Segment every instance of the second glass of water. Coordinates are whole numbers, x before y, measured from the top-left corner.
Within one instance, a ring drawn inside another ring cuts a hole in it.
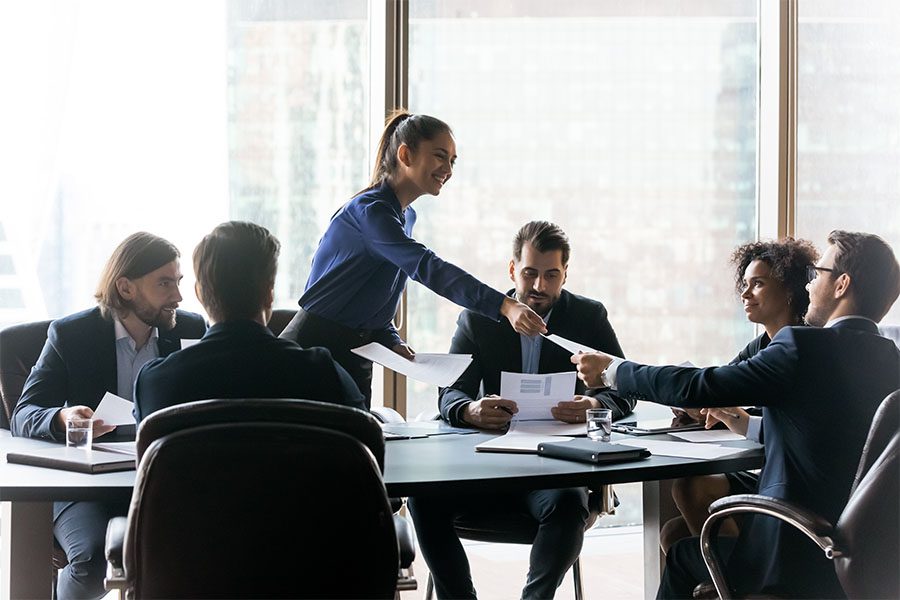
[[[586,416],[587,434],[590,439],[597,441],[610,441],[612,421],[612,413],[611,409],[586,409]]]

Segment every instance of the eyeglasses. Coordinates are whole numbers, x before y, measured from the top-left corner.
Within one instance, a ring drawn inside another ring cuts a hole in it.
[[[818,271],[823,271],[833,273],[839,272],[836,269],[830,268],[821,267],[813,265],[807,265],[807,276],[808,284],[815,280],[818,276]]]

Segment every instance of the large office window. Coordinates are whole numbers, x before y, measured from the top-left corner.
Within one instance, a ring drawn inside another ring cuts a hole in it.
[[[900,4],[892,0],[873,0],[861,3],[805,0],[799,4],[798,93],[797,235],[811,240],[824,249],[828,232],[834,229],[857,230],[878,233],[896,249],[900,249]],[[884,322],[900,323],[900,304],[896,304]]]
[[[725,363],[754,335],[735,296],[728,256],[737,244],[756,238],[757,19],[755,2],[598,2],[515,3],[478,0],[451,0],[411,4],[409,88],[410,109],[442,117],[455,131],[459,156],[454,175],[439,197],[422,197],[414,204],[419,214],[416,236],[442,255],[503,292],[512,286],[508,274],[512,238],[521,225],[534,218],[555,221],[568,233],[573,246],[566,289],[603,301],[626,355],[642,361],[709,364]],[[409,341],[418,351],[447,351],[460,308],[418,285],[409,286]],[[437,409],[435,388],[409,382],[408,415]]]
[[[0,97],[0,324],[59,316],[93,305],[94,284],[107,257],[119,241],[136,230],[147,230],[172,240],[182,251],[184,307],[201,310],[193,294],[190,254],[200,238],[218,223],[230,218],[251,220],[269,227],[284,244],[275,298],[279,306],[295,306],[307,276],[312,253],[330,215],[365,181],[368,168],[368,4],[366,0],[314,2],[231,0],[227,2],[120,2],[116,0],[4,3],[0,8],[0,72],[4,73],[4,92]]]

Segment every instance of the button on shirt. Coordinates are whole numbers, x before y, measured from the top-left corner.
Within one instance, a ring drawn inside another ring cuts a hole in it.
[[[120,318],[113,316],[116,339],[117,391],[117,395],[133,402],[134,383],[142,367],[148,362],[159,356],[158,341],[158,331],[155,327],[151,329],[150,336],[142,348],[137,349],[135,342],[119,319]]]

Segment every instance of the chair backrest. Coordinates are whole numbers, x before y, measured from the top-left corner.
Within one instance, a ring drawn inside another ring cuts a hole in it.
[[[272,313],[267,325],[274,335],[278,336],[297,313],[297,309],[273,309]]]
[[[374,457],[379,468],[383,473],[384,461],[384,437],[377,420],[367,411],[319,401],[292,399],[249,398],[245,399],[218,399],[197,401],[173,405],[153,413],[140,423],[136,439],[137,456],[139,461],[153,441],[166,435],[183,429],[205,425],[240,423],[251,421],[300,424],[341,431],[358,440],[367,447]]]
[[[875,416],[867,438],[849,500],[835,527],[835,541],[842,554],[834,559],[836,573],[847,596],[851,598],[900,598],[900,491],[900,390],[889,395],[881,404]]]
[[[47,338],[47,333],[51,320],[46,320],[15,325],[0,330],[0,398],[2,405],[0,412],[0,428],[9,429],[12,412],[21,395],[26,380],[32,368],[37,361]]]
[[[399,563],[398,545],[391,511],[379,469],[368,448],[346,433],[314,426],[253,421],[195,427],[160,437],[148,447],[139,465],[125,539],[124,560],[129,586],[134,598],[392,598],[395,593]]]

